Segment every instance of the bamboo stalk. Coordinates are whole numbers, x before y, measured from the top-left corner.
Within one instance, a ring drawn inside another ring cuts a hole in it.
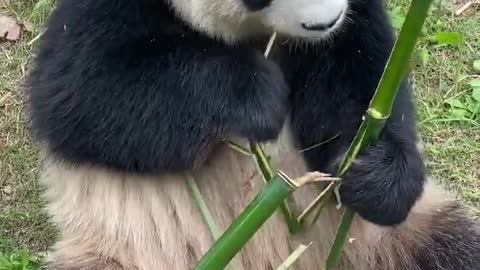
[[[364,149],[370,144],[375,142],[378,138],[384,126],[386,121],[390,116],[400,85],[408,69],[411,56],[414,50],[415,45],[424,23],[432,0],[413,0],[410,7],[400,33],[387,64],[382,77],[368,109],[353,141],[348,150],[346,155],[339,168],[338,175],[341,176],[346,172],[360,151]],[[335,239],[326,262],[326,270],[330,270],[335,268],[340,258],[343,247],[346,241],[347,236],[354,217],[354,212],[350,209],[346,209],[339,225]]]
[[[231,260],[237,253],[274,212],[285,199],[289,195],[298,188],[308,183],[323,181],[336,180],[328,175],[316,172],[306,174],[305,176],[292,180],[282,173],[280,172],[272,178],[247,207],[232,223],[222,236],[220,237],[198,263],[194,270],[221,270],[225,268]]]
[[[256,144],[251,144],[251,150],[255,157],[256,162],[265,182],[267,182],[275,176],[267,158],[264,151],[260,145]],[[290,233],[295,233],[301,230],[300,224],[295,217],[293,212],[290,207],[287,201],[286,197],[285,200],[281,203],[280,208],[287,224]]]
[[[255,158],[255,160],[265,182],[266,182],[273,178],[275,174],[265,153],[263,149],[260,144],[254,143],[250,143],[250,148]],[[281,203],[280,208],[287,224],[290,233],[295,233],[301,230],[301,225],[295,217],[293,212],[287,200],[286,200]],[[270,38],[265,50],[264,55],[267,59],[275,41],[277,33],[275,31]]]

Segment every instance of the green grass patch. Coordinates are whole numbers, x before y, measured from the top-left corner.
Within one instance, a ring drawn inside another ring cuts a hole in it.
[[[49,222],[44,209],[45,204],[41,197],[42,187],[37,183],[38,165],[38,152],[31,142],[24,115],[24,100],[22,90],[22,83],[27,73],[34,46],[28,43],[40,33],[41,26],[46,17],[45,10],[36,9],[37,1],[21,0],[13,1],[0,1],[0,14],[14,17],[28,26],[20,41],[16,43],[0,43],[0,269],[34,269],[34,256],[21,250],[28,250],[35,253],[44,252],[52,242],[55,236],[55,229]]]
[[[0,270],[33,270],[40,269],[43,258],[42,256],[38,256],[31,254],[29,251],[23,250],[10,254],[0,253]]]

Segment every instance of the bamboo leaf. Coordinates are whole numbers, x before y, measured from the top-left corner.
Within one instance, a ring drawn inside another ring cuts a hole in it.
[[[238,152],[244,155],[251,156],[252,156],[253,153],[246,148],[241,145],[238,144],[230,141],[229,140],[228,145],[229,147],[237,152]]]
[[[341,134],[341,132],[340,132],[336,134],[336,135],[321,142],[308,147],[300,150],[299,152],[302,153],[309,151],[322,146],[331,142],[338,138]]]
[[[290,268],[300,257],[312,244],[312,242],[307,245],[300,244],[298,248],[275,270],[286,270]]]
[[[191,193],[200,211],[203,218],[207,224],[214,240],[216,240],[221,236],[221,232],[220,231],[216,225],[214,220],[202,195],[193,177],[189,174],[187,174],[186,177],[187,181],[187,185],[189,186]]]

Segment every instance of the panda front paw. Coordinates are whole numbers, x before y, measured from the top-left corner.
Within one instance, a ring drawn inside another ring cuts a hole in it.
[[[389,226],[400,224],[405,220],[414,204],[423,191],[424,173],[423,163],[420,157],[416,151],[406,151],[390,143],[380,142],[381,143],[369,147],[352,165],[349,170],[342,178],[342,183],[340,187],[340,195],[343,203],[359,214],[362,218],[378,225]]]
[[[260,54],[254,55],[254,70],[252,74],[251,81],[244,95],[248,95],[243,107],[245,110],[241,113],[241,120],[233,125],[237,134],[254,142],[261,142],[276,139],[283,127],[287,115],[289,100],[288,102],[289,87],[282,71],[276,63],[266,59]]]

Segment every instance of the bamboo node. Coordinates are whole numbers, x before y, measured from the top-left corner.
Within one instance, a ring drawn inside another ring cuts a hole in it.
[[[369,108],[367,111],[368,115],[375,119],[384,120],[385,120],[389,118],[389,115],[385,115],[379,111],[375,108]]]

